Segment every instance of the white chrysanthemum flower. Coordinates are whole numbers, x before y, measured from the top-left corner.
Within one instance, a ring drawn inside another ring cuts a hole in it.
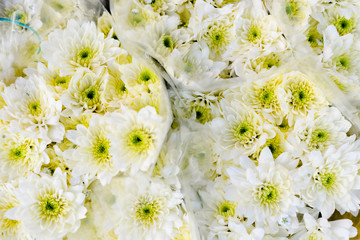
[[[147,41],[140,43],[150,47],[149,51],[155,58],[161,62],[159,63],[164,63],[171,52],[182,44],[190,39],[190,36],[187,30],[181,28],[179,29],[177,28],[180,23],[180,19],[177,15],[173,16],[166,16],[166,15],[161,18],[159,22],[153,22],[146,30],[143,37],[142,41]]]
[[[49,34],[48,40],[42,43],[41,45],[44,57],[51,65],[56,66],[60,69],[60,75],[63,76],[74,73],[78,68],[83,67],[87,68],[91,70],[95,70],[110,61],[116,58],[116,57],[122,50],[119,46],[119,42],[111,38],[111,35],[104,39],[104,34],[97,29],[94,22],[88,22],[80,25],[80,23],[74,20],[70,20],[65,30],[58,29]]]
[[[232,167],[227,170],[229,175],[229,184],[226,188],[225,199],[232,201],[238,201],[237,211],[249,220],[249,222],[255,222],[257,226],[264,226],[265,231],[275,233],[278,231],[277,221],[281,214],[285,214],[292,218],[296,218],[297,209],[301,204],[300,200],[295,196],[293,182],[288,169],[282,164],[287,162],[288,156],[285,154],[281,155],[274,161],[269,148],[265,148],[261,153],[258,162],[258,167],[249,158],[245,157],[240,158],[241,168]]]
[[[24,70],[24,72],[28,75],[40,75],[44,79],[47,86],[52,92],[55,99],[59,101],[60,98],[65,92],[67,90],[72,77],[72,75],[68,75],[63,77],[61,76],[58,68],[49,64],[48,63],[46,67],[43,63],[39,62],[36,69],[34,68],[29,69],[29,68]]]
[[[203,233],[209,239],[216,239],[217,235],[221,240],[224,236],[229,235],[231,231],[230,227],[238,225],[249,228],[251,224],[247,224],[242,215],[237,214],[237,201],[229,201],[224,198],[225,193],[223,189],[226,183],[226,182],[218,178],[215,183],[213,182],[209,182],[204,190],[200,190],[199,193],[201,199],[203,203],[203,208],[196,212],[196,218],[197,218]]]
[[[221,101],[224,118],[215,118],[210,125],[213,131],[220,133],[217,148],[218,153],[226,160],[234,159],[242,155],[248,155],[255,152],[259,147],[265,144],[266,140],[275,136],[275,133],[271,125],[263,120],[262,117],[246,106],[234,100],[229,103],[225,99]]]
[[[42,26],[42,22],[40,18],[40,15],[43,2],[39,0],[32,1],[26,0],[16,0],[12,1],[2,1],[0,4],[0,17],[9,19],[28,25],[34,29],[37,30]]]
[[[272,1],[271,9],[271,13],[279,19],[283,23],[287,24],[289,27],[294,28],[298,31],[303,31],[307,28],[308,24],[308,20],[310,15],[312,11],[311,7],[313,6],[315,1],[311,0],[283,0],[279,1]]]
[[[309,151],[318,150],[322,151],[326,149],[331,145],[339,146],[346,142],[350,141],[354,138],[348,138],[347,133],[351,127],[351,123],[344,118],[338,109],[334,107],[324,108],[317,111],[311,110],[308,114],[306,118],[302,119],[298,119],[295,123],[293,133],[288,138],[296,148],[298,153],[302,155],[302,151],[309,152]]]
[[[117,32],[118,36],[123,36],[124,32],[123,30],[127,30],[126,37],[137,37],[142,34],[138,34],[139,31],[142,31],[153,22],[158,20],[157,15],[153,10],[151,6],[141,4],[139,1],[135,2],[134,1],[118,0],[112,7],[111,11],[119,28],[115,30],[121,30],[121,32]]]
[[[49,142],[51,141],[58,142],[62,140],[64,133],[64,126],[59,122],[60,112],[62,109],[62,105],[60,101],[56,101],[51,93],[46,86],[42,77],[36,75],[32,75],[27,78],[18,78],[15,84],[5,88],[5,89],[2,95],[6,104],[1,111],[0,118],[4,121],[9,123],[15,131],[20,131],[25,134],[35,136]]]
[[[211,121],[215,118],[220,116],[220,108],[219,101],[222,97],[221,92],[217,91],[208,92],[188,91],[184,90],[179,93],[179,97],[174,91],[170,91],[170,96],[173,100],[178,115],[198,122],[202,124],[205,124]]]
[[[114,193],[117,197],[113,208],[117,213],[117,227],[115,231],[119,238],[126,240],[138,239],[151,240],[159,239],[168,240],[172,239],[176,236],[175,228],[180,228],[182,221],[179,211],[179,206],[182,202],[182,195],[180,192],[171,190],[171,188],[162,181],[155,178],[149,178],[139,173],[137,176],[132,178],[128,177],[122,179],[121,184]]]
[[[47,143],[36,138],[28,137],[21,135],[23,134],[9,132],[8,129],[2,128],[0,131],[0,178],[5,182],[9,180],[25,176],[32,172],[39,173],[42,164],[47,164],[49,161],[49,157],[44,151],[46,147]]]
[[[112,63],[108,65],[108,70],[109,76],[108,81],[105,88],[104,97],[106,101],[106,108],[112,108],[116,109],[120,107],[127,98],[128,98],[129,92],[128,86],[126,84],[123,79],[123,74],[119,69],[121,68],[119,64],[115,63]]]
[[[14,83],[17,78],[24,76],[23,70],[28,67],[32,65],[34,60],[37,58],[37,54],[39,47],[38,39],[36,37],[31,31],[15,31],[10,27],[5,30],[1,29],[0,44],[0,79],[7,85]]]
[[[19,182],[19,186],[15,191],[15,195],[20,204],[11,209],[6,212],[5,216],[14,220],[22,221],[27,231],[35,238],[40,240],[57,239],[61,239],[67,232],[75,232],[80,226],[80,219],[85,218],[86,209],[83,205],[84,203],[85,195],[82,193],[83,187],[78,185],[68,187],[66,181],[66,174],[62,173],[60,169],[57,169],[52,177],[44,174],[40,175],[31,174],[28,178],[23,179]]]
[[[315,219],[314,217],[307,213],[303,217],[304,224],[298,231],[298,232],[289,239],[294,240],[321,240],[325,239],[340,240],[347,240],[351,238],[356,236],[357,230],[352,225],[352,221],[348,219],[344,219],[333,221],[329,221],[324,218]]]
[[[284,100],[284,96],[285,94],[284,89],[280,87],[282,81],[281,76],[276,76],[268,80],[256,81],[249,84],[245,88],[241,89],[243,101],[248,102],[257,113],[262,114],[263,117],[269,121],[278,125],[280,125],[284,118],[287,114],[288,108]]]
[[[272,71],[288,62],[291,55],[290,49],[284,48],[285,49],[275,50],[270,53],[263,53],[255,55],[249,58],[240,58],[234,61],[232,65],[237,75],[241,76],[244,74],[254,75],[254,73],[259,74],[263,74]]]
[[[166,68],[170,76],[172,76],[176,84],[182,87],[190,88],[194,90],[202,90],[213,87],[214,81],[215,83],[220,73],[227,65],[223,62],[215,62],[209,59],[209,54],[210,52],[208,46],[202,47],[197,43],[194,43],[189,46],[187,45],[183,47],[173,50],[169,56],[168,60],[165,64],[165,68]]]
[[[285,100],[289,110],[287,118],[290,126],[294,124],[297,117],[302,115],[302,117],[306,116],[309,110],[314,109],[319,109],[326,106],[327,102],[318,88],[317,89],[311,80],[310,80],[308,76],[304,74],[299,72],[294,71],[285,74],[282,76],[283,78],[281,87],[283,87],[285,92]]]
[[[231,8],[217,8],[212,6],[209,2],[201,1],[197,1],[195,4],[194,11],[189,21],[189,27],[192,31],[196,37],[200,44],[205,44],[209,47],[210,51],[210,57],[213,59],[219,58],[233,39],[235,38],[235,28],[234,24],[235,14],[233,13]]]
[[[304,31],[306,38],[307,41],[313,49],[314,50],[318,53],[320,53],[322,52],[323,42],[323,33],[318,31],[318,21],[316,20],[312,17],[310,17],[309,20],[309,25],[305,32]]]
[[[274,16],[268,15],[261,1],[246,1],[242,7],[239,18],[235,22],[237,38],[230,46],[225,56],[232,60],[240,61],[245,57],[250,57],[252,58],[256,55],[262,54],[266,55],[278,51],[283,50],[287,48],[286,40],[283,38],[282,33],[279,29]]]
[[[74,114],[77,115],[84,111],[97,112],[103,111],[105,99],[104,98],[104,93],[106,85],[108,79],[108,75],[107,70],[103,69],[96,73],[81,69],[77,71],[71,80],[67,90],[65,94],[60,98],[62,102],[65,107],[73,111]]]
[[[301,196],[307,204],[321,211],[323,217],[326,218],[330,217],[336,208],[340,213],[349,212],[355,215],[358,213],[360,200],[360,195],[358,190],[360,187],[360,176],[357,174],[360,167],[359,162],[359,143],[358,141],[352,144],[346,143],[338,148],[331,146],[324,152],[314,151],[308,154],[303,161],[303,166],[299,172],[303,177],[303,183]]]
[[[22,222],[20,221],[10,219],[5,216],[6,211],[20,204],[18,200],[16,199],[15,194],[15,190],[14,186],[10,183],[0,184],[0,236],[5,240],[28,240],[32,239],[29,234],[25,230]]]
[[[164,118],[157,114],[155,108],[148,106],[141,109],[139,112],[123,107],[121,113],[112,113],[110,116],[110,120],[114,126],[109,135],[109,138],[111,142],[110,153],[115,160],[114,165],[118,170],[125,171],[130,170],[130,174],[134,174],[140,170],[143,171],[147,171],[155,162],[160,149],[159,148],[163,140],[164,134],[168,129],[162,129],[165,127],[164,122]]]
[[[158,113],[162,114],[167,111],[164,108],[166,100],[164,98],[164,88],[160,74],[151,66],[143,62],[133,62],[133,63],[120,66],[123,74],[122,78],[124,82],[127,87],[127,93],[126,97],[122,103],[128,107],[137,111],[144,107],[149,106],[147,105],[154,107]]]
[[[320,12],[320,13],[313,14],[314,18],[319,22],[318,30],[321,32],[325,31],[329,26],[335,26],[336,30],[340,36],[344,36],[348,34],[354,34],[357,38],[360,34],[359,15],[359,11],[358,7],[343,8],[338,6],[332,6],[332,7]]]
[[[353,35],[349,34],[344,36],[340,36],[336,31],[334,26],[330,26],[325,30],[324,37],[324,47],[322,57],[323,66],[328,69],[353,79],[360,79],[360,72],[357,67],[360,63],[360,59],[359,55],[360,51],[360,47],[359,43],[355,40]]]
[[[111,130],[107,116],[95,115],[90,120],[88,128],[81,124],[77,125],[77,130],[69,130],[66,135],[69,140],[76,145],[75,147],[67,150],[64,153],[65,158],[67,158],[67,163],[72,170],[72,176],[85,176],[89,178],[95,178],[99,179],[102,185],[109,183],[112,177],[117,174],[118,170],[114,166],[114,160],[110,150],[111,147],[116,147],[108,137]]]

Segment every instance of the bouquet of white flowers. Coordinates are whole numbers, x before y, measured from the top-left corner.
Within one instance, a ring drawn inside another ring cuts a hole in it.
[[[359,129],[360,87],[359,3],[353,0],[334,1],[314,0],[151,0],[110,0],[111,15],[99,1],[69,0],[1,0],[0,8],[0,238],[7,240],[63,239],[72,240],[94,239],[147,240],[223,240],[227,239],[280,240],[332,240],[359,239],[356,227],[360,206],[360,148]]]

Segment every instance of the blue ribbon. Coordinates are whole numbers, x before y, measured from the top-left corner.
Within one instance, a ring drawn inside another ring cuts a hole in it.
[[[6,18],[1,18],[0,16],[0,21],[2,21],[12,23],[23,27],[28,29],[34,33],[37,37],[39,41],[39,44],[42,44],[41,43],[41,37],[39,35],[34,29],[27,25],[20,22],[16,21]],[[41,50],[41,49],[40,45],[39,45],[39,50],[38,48],[37,54],[39,54]]]

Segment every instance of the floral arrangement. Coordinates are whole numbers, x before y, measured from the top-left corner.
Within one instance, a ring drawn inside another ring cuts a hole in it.
[[[358,19],[360,4],[355,0],[332,1],[318,0],[151,0],[110,0],[110,15],[97,0],[31,0],[0,1],[0,142],[0,238],[8,240],[90,239],[153,240],[227,239],[280,240],[328,240],[357,239],[358,214],[360,206],[360,160],[359,117],[360,99]]]

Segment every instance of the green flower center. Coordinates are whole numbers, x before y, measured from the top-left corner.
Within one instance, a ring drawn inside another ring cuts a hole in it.
[[[100,103],[100,94],[98,90],[98,86],[97,85],[93,85],[83,91],[81,95],[81,101],[84,103],[86,103],[88,108],[92,108],[96,106],[96,105]]]
[[[48,221],[53,221],[59,218],[67,213],[69,209],[68,208],[68,201],[58,196],[50,195],[52,194],[46,194],[45,196],[41,197],[38,203],[38,205],[40,209],[40,213],[41,213],[40,217]]]
[[[218,209],[217,214],[222,216],[226,218],[232,217],[236,216],[235,215],[236,204],[232,202],[228,201],[226,201],[222,203],[218,206]]]
[[[137,27],[144,26],[148,20],[149,18],[149,14],[144,11],[143,9],[139,8],[135,8],[131,9],[131,12],[128,17],[128,21],[133,27]]]
[[[51,83],[55,86],[60,86],[64,88],[68,88],[67,87],[71,79],[71,76],[68,76],[62,77],[58,75],[56,75],[53,78],[53,82]]]
[[[315,19],[311,18],[310,21],[310,26],[307,32],[307,40],[312,48],[316,48],[322,45],[323,39],[322,35],[319,33],[317,29],[318,23]]]
[[[109,162],[111,158],[111,156],[109,153],[110,144],[110,140],[106,138],[97,138],[93,144],[92,149],[91,148],[94,158],[98,164],[105,164]]]
[[[149,69],[145,69],[141,72],[140,73],[138,79],[138,83],[140,84],[144,84],[146,85],[151,83],[155,83],[159,80],[158,79],[157,75],[150,70]]]
[[[290,87],[291,95],[290,105],[296,110],[304,110],[308,108],[313,102],[315,100],[313,87],[310,83],[305,80],[292,84]]]
[[[277,134],[274,138],[270,139],[267,140],[264,146],[264,148],[268,146],[275,160],[281,153],[283,153],[285,151],[284,147],[283,142],[280,135]]]
[[[337,181],[336,182],[337,178],[336,172],[329,169],[323,169],[323,170],[316,173],[314,177],[315,182],[322,188],[326,190],[328,192],[335,194],[338,186]]]
[[[195,117],[198,122],[202,124],[204,124],[207,122],[211,121],[212,119],[211,109],[208,107],[201,105],[192,105],[190,109],[194,114],[195,112]]]
[[[335,61],[336,67],[338,71],[343,70],[347,71],[348,70],[349,70],[351,66],[350,61],[350,57],[345,54],[342,55],[334,59]]]
[[[209,26],[208,26],[207,30],[203,35],[203,37],[207,43],[210,49],[211,49],[216,52],[224,50],[226,46],[231,42],[232,36],[230,29],[231,25],[227,25],[221,22],[216,22]]]
[[[259,27],[255,25],[251,25],[248,32],[248,41],[250,41],[252,43],[257,43],[261,38],[261,31]]]
[[[352,19],[347,19],[344,17],[339,17],[335,19],[333,23],[335,26],[340,36],[342,36],[352,32],[354,27],[354,23]]]
[[[128,135],[127,143],[130,148],[137,152],[145,151],[151,148],[153,141],[152,136],[147,130],[141,129],[136,129],[131,132]]]
[[[76,52],[76,54],[74,60],[76,63],[84,67],[91,67],[92,60],[95,56],[95,52],[89,47],[84,47],[80,49]]]
[[[290,19],[294,19],[299,13],[299,7],[298,2],[295,1],[295,0],[292,0],[288,1],[285,5],[285,11],[287,15]]]
[[[28,106],[29,108],[30,114],[33,116],[40,116],[42,112],[42,110],[41,106],[40,101],[33,101],[35,102],[30,102]]]
[[[245,120],[245,121],[240,122],[239,124],[233,127],[233,136],[234,136],[236,141],[242,144],[246,144],[250,143],[256,139],[257,137],[258,139],[257,129],[256,129],[254,124],[250,121]]]
[[[273,109],[279,106],[278,97],[277,99],[276,91],[276,87],[277,86],[268,84],[258,89],[256,93],[257,97],[257,101],[260,107],[263,108],[269,109]]]
[[[279,201],[280,197],[277,187],[271,184],[266,183],[258,187],[256,191],[258,200],[259,201],[261,205],[268,206],[275,204]]]
[[[9,143],[7,143],[10,147],[7,153],[7,160],[8,160],[10,164],[16,164],[13,166],[30,166],[32,162],[31,161],[31,154],[34,148],[34,144],[33,140],[27,139],[26,139],[21,142],[15,142],[11,139]]]
[[[135,218],[137,222],[144,226],[149,227],[155,224],[160,220],[164,206],[162,199],[153,199],[152,197],[148,196],[144,195],[146,196],[141,196],[137,201],[134,208],[135,212]]]
[[[324,129],[316,129],[312,132],[311,137],[309,144],[309,148],[310,146],[312,149],[316,149],[321,150],[325,147],[327,142],[328,142],[330,136],[329,135],[328,131]]]
[[[169,49],[172,50],[174,48],[174,44],[172,38],[170,36],[166,35],[167,36],[163,36],[162,41],[164,46]]]

